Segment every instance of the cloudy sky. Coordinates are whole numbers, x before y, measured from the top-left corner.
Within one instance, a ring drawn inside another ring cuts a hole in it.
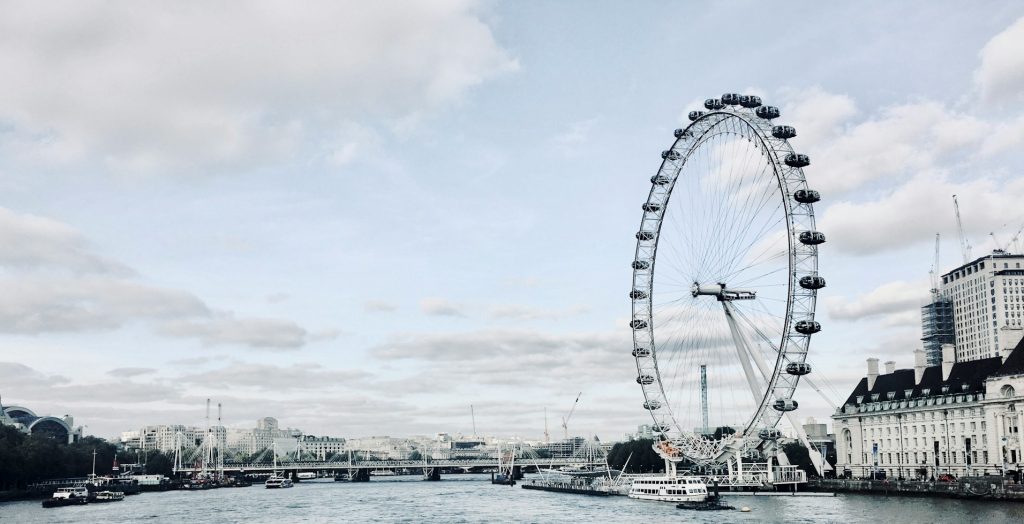
[[[822,9],[816,2],[645,3],[583,2],[466,2],[439,2],[176,2],[0,2],[0,283],[0,392],[4,402],[58,415],[70,412],[90,433],[107,436],[148,423],[201,423],[205,398],[224,403],[224,423],[246,428],[265,415],[315,434],[356,435],[471,432],[470,403],[480,433],[541,437],[546,406],[553,437],[577,393],[584,394],[569,430],[615,440],[648,420],[635,382],[628,319],[633,235],[661,152],[698,101],[730,91],[760,94],[800,131],[793,143],[815,160],[806,177],[825,199],[816,209],[827,239],[820,262],[829,284],[818,303],[824,330],[811,344],[816,375],[837,398],[851,389],[871,355],[909,367],[920,336],[919,307],[926,297],[935,233],[942,233],[942,267],[960,262],[950,195],[958,193],[967,234],[977,255],[1011,239],[1024,223],[1024,109],[1024,6],[1017,2],[861,2]],[[802,416],[828,417],[828,405],[810,390],[798,392]]]

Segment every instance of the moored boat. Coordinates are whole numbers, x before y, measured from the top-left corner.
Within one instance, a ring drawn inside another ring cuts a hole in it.
[[[110,491],[101,491],[93,494],[92,502],[99,503],[111,502],[115,502],[124,500],[124,493],[120,492]]]
[[[42,501],[42,506],[47,508],[85,504],[89,503],[89,492],[85,486],[76,486],[74,487],[66,487],[57,489],[50,498]]]

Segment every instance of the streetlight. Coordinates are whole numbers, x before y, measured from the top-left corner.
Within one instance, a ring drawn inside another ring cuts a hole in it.
[[[903,479],[902,470],[902,463],[904,451],[902,432],[902,414],[897,414],[898,424],[898,435],[900,446],[900,452],[898,458],[898,479]]]
[[[950,461],[952,458],[952,451],[949,444],[949,431],[948,414],[948,410],[944,410],[945,441],[945,445],[947,454],[946,467],[947,471],[947,475],[951,474]]]

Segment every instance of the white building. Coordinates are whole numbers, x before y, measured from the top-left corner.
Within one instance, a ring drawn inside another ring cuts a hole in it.
[[[956,363],[1000,356],[1015,346],[1024,331],[1024,255],[996,251],[957,268],[942,276],[940,287],[941,295],[952,302],[953,308]]]
[[[927,367],[923,350],[915,350],[915,368],[895,370],[895,362],[886,362],[884,373],[879,373],[878,359],[868,359],[868,374],[858,384],[844,404],[833,416],[837,450],[837,473],[862,478],[880,472],[891,478],[934,478],[947,473],[955,476],[1020,471],[1024,466],[1024,419],[1024,343],[1020,343],[1008,354],[955,362],[953,346],[945,345],[942,365]]]
[[[277,419],[272,417],[265,417],[258,420],[255,429],[232,429],[228,432],[226,441],[227,449],[233,452],[245,455],[252,455],[272,447],[277,443],[279,456],[296,450],[296,440],[303,435],[302,430],[291,428],[281,429]]]
[[[122,432],[120,438],[122,445],[127,449],[145,451],[156,450],[169,453],[177,448],[184,449],[193,449],[201,446],[207,437],[207,428],[179,425],[150,425],[135,431]],[[226,444],[227,430],[222,426],[213,426],[209,428],[209,436],[213,441],[213,446],[223,450]]]
[[[341,460],[340,456],[346,451],[346,439],[336,437],[304,435],[298,439],[298,446],[303,457],[311,456],[318,460],[324,461],[329,460]]]

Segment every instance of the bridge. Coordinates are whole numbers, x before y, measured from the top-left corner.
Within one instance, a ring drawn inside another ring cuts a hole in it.
[[[262,462],[258,463],[226,463],[221,467],[215,469],[225,473],[246,474],[256,474],[278,472],[346,472],[353,473],[357,471],[415,469],[427,470],[462,469],[467,471],[475,469],[498,469],[501,465],[509,466],[507,462],[500,465],[497,456],[488,458],[456,459],[400,460],[321,461],[294,461],[275,464]],[[573,457],[563,458],[517,458],[514,465],[521,468],[556,468],[563,467],[604,466],[603,458],[599,461],[594,458]],[[192,474],[204,471],[203,467],[197,465],[192,467],[179,467],[174,469],[176,474]],[[207,472],[215,468],[206,467]]]

